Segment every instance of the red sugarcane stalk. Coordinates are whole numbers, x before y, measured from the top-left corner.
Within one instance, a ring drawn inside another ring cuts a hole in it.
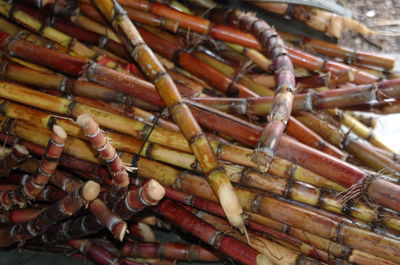
[[[16,190],[10,191],[4,191],[0,193],[0,201],[1,207],[6,208],[14,207],[15,206],[24,207],[28,201],[36,198],[42,191],[48,182],[49,179],[54,172],[58,164],[58,159],[59,159],[64,148],[65,143],[67,139],[67,135],[62,127],[55,125],[47,146],[46,151],[40,163],[37,173],[33,177],[29,178],[25,184],[20,188]]]
[[[171,243],[165,242],[161,243],[141,242],[131,242],[127,241],[121,250],[121,256],[133,257],[152,258],[163,258],[175,260],[191,261],[214,262],[219,260],[219,257],[213,252],[199,245],[190,245],[179,243]]]
[[[1,216],[0,221],[1,223],[8,224],[12,224],[23,223],[31,220],[37,217],[40,213],[42,209],[38,207],[36,208],[15,209],[11,209],[6,211],[2,211],[0,215]]]
[[[135,187],[130,190],[125,197],[113,204],[112,212],[101,200],[97,199],[90,203],[88,208],[93,215],[85,216],[52,227],[42,238],[45,243],[54,243],[63,242],[73,238],[77,238],[95,233],[106,227],[110,231],[111,231],[115,238],[121,241],[123,238],[127,229],[126,223],[121,220],[129,220],[132,215],[140,211],[146,207],[157,204],[164,194],[164,188],[154,180],[150,180],[140,187]]]
[[[10,153],[4,158],[0,161],[0,178],[9,176],[10,173],[14,170],[18,169],[21,164],[28,158],[29,152],[24,146],[20,145],[13,145],[13,146]]]
[[[87,202],[94,200],[99,195],[100,187],[96,182],[89,181],[62,200],[56,203],[52,206],[43,210],[38,217],[28,222],[20,224],[17,224],[11,227],[3,228],[0,231],[1,236],[0,243],[1,246],[6,246],[38,236],[44,233],[49,227],[57,222],[73,215],[79,210],[86,206]]]
[[[157,209],[160,214],[169,219],[185,230],[209,244],[218,250],[228,255],[237,261],[243,264],[250,265],[272,264],[270,260],[265,256],[255,251],[245,244],[229,236],[225,235],[215,228],[194,215],[176,203],[169,200],[164,200]]]
[[[104,265],[112,265],[116,264],[121,265],[141,265],[139,263],[125,259],[121,259],[99,245],[94,243],[90,240],[74,239],[76,240],[68,240],[67,244],[76,249],[82,253],[91,260],[99,264]]]

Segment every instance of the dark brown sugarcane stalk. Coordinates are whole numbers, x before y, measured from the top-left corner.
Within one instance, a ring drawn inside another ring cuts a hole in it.
[[[1,235],[0,246],[9,246],[17,242],[24,241],[42,234],[53,224],[70,216],[75,214],[79,210],[86,206],[87,202],[94,200],[99,195],[100,187],[96,182],[89,181],[82,185],[80,188],[52,206],[43,210],[38,217],[28,222],[20,224],[17,224],[11,227],[3,228],[0,231]]]
[[[3,191],[0,196],[1,200],[1,207],[6,209],[14,206],[24,207],[29,200],[33,200],[40,194],[47,184],[49,179],[54,172],[58,164],[58,160],[62,153],[64,148],[65,143],[67,139],[67,135],[64,130],[60,127],[55,125],[49,141],[47,145],[46,152],[41,161],[38,170],[34,176],[30,177],[22,187],[18,189],[10,191]]]
[[[22,223],[26,222],[35,218],[40,214],[41,210],[41,208],[27,208],[23,209],[14,209],[6,211],[1,211],[0,218],[0,222],[6,224],[13,224]]]
[[[120,264],[123,265],[140,265],[140,263],[135,262],[124,259],[121,259],[110,252],[106,249],[99,245],[94,243],[90,240],[74,239],[75,240],[70,240],[66,243],[82,253],[91,260],[99,264],[106,265]]]
[[[115,212],[125,220],[129,220],[132,216],[134,214],[138,212],[146,207],[155,205],[164,197],[165,191],[163,187],[155,180],[150,180],[143,185],[139,188],[132,188],[128,193],[126,197],[115,204],[113,210]]]
[[[109,171],[113,180],[113,185],[110,191],[106,193],[104,198],[107,204],[112,204],[124,197],[128,191],[129,179],[127,168],[122,162],[116,150],[109,141],[106,137],[103,131],[101,131],[99,125],[94,121],[90,115],[86,114],[83,114],[77,117],[76,122],[81,129],[85,135],[89,140],[92,146],[98,153],[101,159],[106,162]]]
[[[29,153],[29,152],[24,146],[20,145],[14,145],[12,148],[10,153],[0,161],[0,176],[3,177],[8,177],[10,173],[14,170],[18,169],[23,162],[25,162],[28,157]]]
[[[245,244],[240,242],[229,236],[225,235],[216,229],[177,204],[169,200],[164,200],[157,209],[160,214],[176,223],[180,227],[209,244],[213,247],[228,255],[237,261],[241,262],[243,264],[272,264],[272,263],[266,256],[255,251]],[[202,229],[198,228],[202,227]]]
[[[273,28],[272,28],[264,21],[253,16],[247,15],[239,11],[235,11],[227,14],[230,23],[235,25],[245,32],[249,32],[258,38],[258,40],[262,47],[267,53],[269,58],[273,61],[276,78],[276,90],[270,113],[268,117],[269,122],[263,131],[253,155],[252,160],[256,162],[262,172],[266,172],[270,165],[280,141],[280,139],[284,131],[292,109],[293,99],[293,94],[296,88],[292,62],[286,50],[283,42]]]
[[[191,245],[179,243],[172,243],[164,242],[160,243],[142,242],[131,242],[127,241],[121,250],[121,256],[133,257],[152,258],[165,258],[174,260],[193,261],[214,262],[220,260],[217,254],[199,245]]]
[[[111,23],[113,23],[114,29],[121,35],[129,53],[138,63],[147,77],[154,82],[156,88],[169,110],[174,120],[179,126],[183,134],[190,144],[191,148],[199,162],[203,171],[207,176],[223,207],[232,225],[242,230],[245,229],[243,223],[241,215],[242,211],[237,198],[233,191],[231,184],[224,171],[219,168],[217,159],[211,146],[192,115],[188,107],[183,103],[179,92],[170,77],[149,48],[142,39],[135,27],[126,15],[126,13],[119,4],[110,0],[93,1],[96,6],[107,19]]]

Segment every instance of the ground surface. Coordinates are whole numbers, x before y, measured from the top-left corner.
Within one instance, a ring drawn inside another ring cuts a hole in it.
[[[353,12],[351,17],[367,26],[371,29],[378,32],[385,32],[400,35],[400,0],[367,0],[363,1],[355,0],[338,0]],[[376,35],[367,38],[369,42],[357,34],[346,33],[343,39],[338,41],[341,45],[352,47],[357,47],[357,49],[368,51],[394,53],[400,53],[400,36],[393,37]]]

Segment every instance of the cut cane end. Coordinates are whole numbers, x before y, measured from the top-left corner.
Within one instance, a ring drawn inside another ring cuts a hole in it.
[[[117,224],[116,224],[112,230],[112,232],[114,236],[114,238],[122,242],[127,231],[127,226],[126,222],[121,222]]]
[[[224,183],[220,185],[218,195],[220,202],[220,203],[226,215],[228,220],[232,226],[240,230],[241,230],[245,229],[243,220],[242,215],[243,211],[238,198],[232,187],[230,183]]]
[[[62,143],[65,142],[68,136],[64,129],[60,126],[56,125],[54,125],[52,129],[52,130],[54,134],[52,135],[56,137],[57,138],[52,140],[54,140],[58,143]]]
[[[143,241],[148,242],[156,242],[156,238],[153,231],[152,230],[149,225],[140,222],[139,221],[138,226],[143,237]]]
[[[255,149],[251,157],[252,162],[256,163],[260,172],[264,174],[268,171],[271,164],[274,156],[273,152],[269,149],[263,148],[264,149],[259,148],[257,149]]]
[[[86,128],[88,125],[91,119],[92,119],[90,115],[84,113],[84,114],[79,115],[76,120],[77,125],[82,128]]]
[[[18,153],[22,155],[22,156],[26,156],[29,155],[29,151],[28,150],[25,146],[19,144],[15,144],[17,145],[14,145],[14,147]]]
[[[100,192],[100,185],[97,183],[93,181],[89,181],[85,183],[82,188],[82,198],[87,201],[92,201],[97,198]]]
[[[153,205],[157,204],[164,196],[165,195],[165,191],[164,187],[155,180],[153,179],[151,179],[144,187],[142,193],[143,196],[145,201],[150,204]]]

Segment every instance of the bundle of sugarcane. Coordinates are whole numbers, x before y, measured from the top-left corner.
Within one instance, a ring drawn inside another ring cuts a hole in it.
[[[229,258],[248,265],[349,264],[400,264],[400,197],[398,152],[373,132],[374,123],[353,111],[358,109],[393,114],[400,92],[400,79],[391,79],[387,72],[394,66],[394,60],[366,53],[353,53],[336,45],[279,32],[253,14],[218,7],[211,1],[194,1],[187,7],[176,1],[162,3],[143,0],[42,0],[0,1],[0,43],[1,55],[0,108],[0,140],[3,145],[0,162],[0,246],[6,248],[16,247],[70,254],[101,264],[174,264],[178,261],[222,262]],[[190,233],[189,243],[159,242],[153,231],[168,230],[170,234]],[[314,55],[303,51],[304,47],[313,47]],[[202,17],[206,7],[208,19]]]

